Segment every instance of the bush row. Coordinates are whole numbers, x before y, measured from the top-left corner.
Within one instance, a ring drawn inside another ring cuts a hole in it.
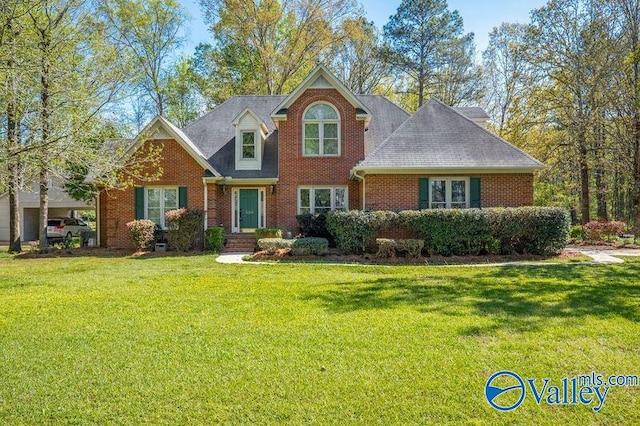
[[[397,213],[385,211],[370,212],[354,211],[334,211],[327,216],[327,227],[334,236],[338,248],[345,253],[361,253],[371,249],[374,238],[386,229],[402,229],[424,242],[424,250],[429,254],[446,255],[511,254],[515,253],[548,254],[558,253],[566,244],[569,234],[570,218],[566,209],[539,207],[522,207],[516,208],[462,209],[404,211]]]
[[[300,256],[305,255],[325,255],[328,251],[328,242],[326,238],[309,237],[304,238],[294,239],[270,238],[266,238],[258,240],[257,244],[260,250],[264,251],[268,254],[273,254],[280,250],[290,250],[291,254]]]

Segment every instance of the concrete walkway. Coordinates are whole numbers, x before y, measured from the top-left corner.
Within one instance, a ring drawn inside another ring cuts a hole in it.
[[[614,249],[610,250],[582,249],[578,247],[568,247],[566,250],[580,253],[589,257],[593,260],[582,262],[572,262],[567,264],[573,265],[580,264],[616,264],[623,263],[625,261],[616,256],[640,256],[640,249]],[[216,258],[216,262],[226,264],[267,264],[271,265],[277,263],[252,262],[243,260],[243,257],[250,255],[252,253],[224,253]],[[447,265],[430,265],[433,266],[472,266],[476,267],[503,266],[541,266],[558,265],[558,263],[546,262],[530,262],[524,261],[522,262],[514,262],[461,265],[463,264]],[[349,266],[349,264],[344,264],[336,263],[337,266]],[[366,266],[361,264],[351,264],[354,266]],[[330,266],[323,263],[322,266]],[[376,267],[381,265],[372,265]]]

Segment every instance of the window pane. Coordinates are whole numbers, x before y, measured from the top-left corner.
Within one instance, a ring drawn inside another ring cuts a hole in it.
[[[161,189],[155,188],[148,188],[147,191],[147,204],[149,208],[149,209],[154,208],[159,208],[160,206],[160,195]]]
[[[161,215],[160,208],[149,208],[147,213],[148,219],[152,221],[157,224],[161,224]]]
[[[305,155],[317,155],[320,153],[319,148],[319,139],[305,139],[305,147],[304,151]]]
[[[306,113],[304,117],[306,119],[313,119],[317,120],[330,119],[338,119],[338,116],[336,112],[331,106],[324,104],[318,104],[311,107]]]
[[[455,180],[451,182],[452,204],[457,203],[461,203],[466,204],[466,181]]]
[[[255,159],[255,134],[252,132],[246,132],[242,134],[242,158],[247,159]]]
[[[164,189],[164,204],[165,212],[166,212],[173,209],[177,209],[178,207],[178,198],[177,189]]]
[[[345,210],[347,205],[346,200],[346,189],[344,188],[336,188],[335,191],[335,201],[334,208],[337,210]]]
[[[446,185],[444,180],[434,180],[431,184],[431,203],[446,203]]]
[[[337,139],[338,135],[337,128],[338,128],[337,124],[333,123],[328,123],[324,124],[324,138],[327,139]]]
[[[310,189],[300,189],[300,201],[299,205],[300,205],[301,214],[308,213],[310,213]]]
[[[308,139],[318,139],[319,137],[319,125],[316,123],[309,123],[305,124],[305,138]]]
[[[325,139],[324,142],[324,150],[323,154],[328,155],[337,155],[338,153],[338,143],[337,139]]]
[[[316,214],[329,212],[331,209],[331,189],[315,189],[314,204]]]

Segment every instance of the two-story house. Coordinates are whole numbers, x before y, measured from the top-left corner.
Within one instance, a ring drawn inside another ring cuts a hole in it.
[[[336,209],[398,210],[409,209],[520,206],[533,204],[533,171],[543,166],[540,162],[485,129],[484,124],[489,117],[479,108],[451,108],[433,99],[412,115],[381,95],[355,95],[323,66],[319,66],[288,96],[238,96],[231,98],[181,130],[162,117],[155,118],[132,144],[127,155],[136,155],[148,143],[162,148],[161,177],[153,182],[136,181],[134,186],[121,190],[102,191],[98,201],[99,243],[104,246],[130,246],[125,224],[133,219],[148,218],[164,227],[164,212],[183,206],[205,210],[205,226],[224,226],[228,233],[245,233],[261,227],[276,227],[295,233],[297,229],[296,215],[302,213],[321,213]]]

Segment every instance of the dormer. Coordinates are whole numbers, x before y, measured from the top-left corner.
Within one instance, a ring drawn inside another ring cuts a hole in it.
[[[233,122],[235,129],[235,170],[261,170],[265,141],[268,134],[268,129],[264,121],[256,114],[248,108],[236,116]]]

